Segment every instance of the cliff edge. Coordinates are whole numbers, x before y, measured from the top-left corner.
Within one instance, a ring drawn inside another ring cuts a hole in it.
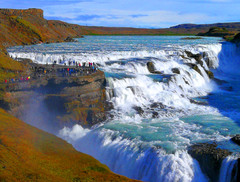
[[[55,136],[40,130],[25,123],[0,108],[0,181],[89,181],[135,181],[113,173],[105,166],[90,156],[76,151],[71,145]],[[42,79],[42,83],[38,84],[37,80],[33,83],[28,82],[25,86],[21,87],[14,85],[11,87],[3,81],[15,78],[25,77],[30,74],[28,65],[12,60],[5,49],[10,46],[33,44],[44,42],[62,42],[68,37],[76,37],[80,36],[79,26],[73,25],[58,21],[48,21],[43,18],[43,11],[38,9],[19,10],[5,9],[0,9],[0,106],[19,116],[23,116],[24,104],[25,99],[32,97],[31,93],[35,92],[40,93],[38,89],[45,88],[47,91],[55,86],[63,84],[67,80],[54,80]],[[71,98],[80,85],[77,82],[70,87],[68,82],[59,93],[46,92],[44,96],[46,102],[51,103],[52,99],[61,98],[60,100],[65,97],[69,106],[72,110],[68,110],[68,118],[73,116],[72,111],[77,108],[87,107],[95,102],[97,108],[96,100],[92,99],[86,105],[73,105]],[[99,82],[103,81],[103,75],[100,71],[96,76],[84,78],[91,83],[85,83],[84,89],[80,95],[86,95],[95,99],[97,94],[102,92],[101,84],[95,86],[95,91],[88,93],[87,90],[91,87],[94,80],[93,78],[97,78],[101,77]],[[73,83],[73,79],[68,81]],[[99,96],[99,98],[103,98],[105,96]],[[102,99],[99,99],[100,104]],[[98,88],[101,88],[99,92]]]

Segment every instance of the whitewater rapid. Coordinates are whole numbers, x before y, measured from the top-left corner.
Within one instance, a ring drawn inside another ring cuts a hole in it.
[[[59,133],[59,136],[65,139],[80,151],[91,155],[105,164],[113,171],[131,178],[146,181],[193,181],[200,182],[208,180],[202,172],[198,162],[188,154],[187,148],[194,143],[207,141],[224,142],[229,140],[230,136],[221,131],[229,131],[237,125],[226,117],[223,117],[217,108],[207,104],[204,100],[200,100],[197,98],[207,96],[210,92],[219,91],[218,85],[208,77],[207,71],[216,69],[220,72],[224,72],[229,69],[227,63],[229,57],[235,55],[232,45],[227,45],[233,52],[230,53],[222,48],[223,44],[219,43],[212,44],[178,45],[173,44],[167,45],[158,49],[136,50],[121,50],[117,51],[105,50],[83,51],[69,52],[67,48],[63,50],[54,51],[54,47],[52,51],[26,52],[22,52],[18,50],[9,51],[10,56],[15,59],[22,58],[27,58],[41,64],[50,64],[56,61],[62,64],[67,63],[74,60],[80,63],[87,62],[94,62],[99,64],[100,69],[105,72],[107,83],[106,93],[108,101],[112,103],[114,107],[110,112],[111,116],[107,119],[106,123],[96,126],[91,129],[84,129],[80,126],[76,125],[71,128],[64,127]],[[221,172],[223,181],[228,181],[227,175],[236,162],[236,158],[225,159]],[[152,62],[158,72],[162,72],[162,76],[150,73],[147,67],[147,62]],[[202,54],[201,62],[188,56],[186,51],[196,54]],[[220,124],[227,123],[221,130],[213,125],[216,121]],[[199,71],[193,69],[192,65],[196,66]],[[236,63],[239,57],[234,56]],[[173,70],[179,70],[179,74]],[[143,112],[138,111],[139,107]]]

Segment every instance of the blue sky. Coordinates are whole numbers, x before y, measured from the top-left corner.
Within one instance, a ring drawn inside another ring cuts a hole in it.
[[[46,19],[55,19],[82,25],[124,27],[131,27],[162,28],[184,23],[205,23],[228,22],[235,22],[240,21],[240,0],[0,0],[0,8],[26,9],[27,8],[40,8],[44,10],[44,15]]]

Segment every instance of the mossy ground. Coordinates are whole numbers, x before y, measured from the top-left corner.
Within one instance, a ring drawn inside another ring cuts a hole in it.
[[[108,167],[100,163],[90,156],[78,152],[69,144],[53,135],[47,133],[30,126],[10,115],[0,108],[0,181],[67,181],[131,181],[131,180],[111,172]]]

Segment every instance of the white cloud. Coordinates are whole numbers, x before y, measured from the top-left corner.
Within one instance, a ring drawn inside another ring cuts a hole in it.
[[[182,13],[174,11],[166,11],[162,10],[156,11],[147,10],[143,11],[139,10],[132,10],[135,8],[117,9],[115,4],[110,2],[106,4],[98,0],[94,2],[84,2],[66,5],[53,6],[49,6],[45,12],[45,16],[50,17],[58,17],[70,19],[68,22],[80,24],[84,25],[109,26],[123,26],[146,27],[168,27],[172,25],[183,23],[195,23],[200,22],[204,23],[204,21],[215,21],[216,17],[207,16],[207,15],[199,13]],[[82,17],[86,16],[95,15],[93,18],[86,21],[77,17]],[[143,15],[141,16],[132,16],[134,15]]]

